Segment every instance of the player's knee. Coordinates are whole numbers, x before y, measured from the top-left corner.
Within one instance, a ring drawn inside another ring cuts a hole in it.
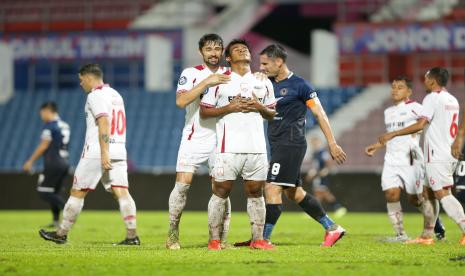
[[[232,188],[232,184],[227,181],[223,182],[215,182],[215,183],[212,190],[215,195],[222,198],[226,198],[229,197]]]
[[[263,195],[263,189],[264,183],[252,181],[247,181],[246,184],[246,191],[247,197],[255,197],[255,198],[264,196]]]
[[[408,199],[409,203],[416,207],[419,207],[421,204],[420,198],[416,195],[414,195],[408,194],[407,197],[407,201]]]
[[[185,172],[178,172],[176,175],[176,182],[183,183],[189,185],[192,183],[193,177],[193,173]]]
[[[301,202],[304,198],[306,194],[305,190],[304,190],[300,187],[296,187],[298,188],[289,188],[285,190],[285,194],[288,199],[293,201],[297,203]]]
[[[84,191],[75,189],[71,189],[70,193],[70,197],[71,196],[79,198],[85,198],[88,192],[89,191]]]
[[[385,198],[387,202],[396,202],[400,200],[400,189],[389,189],[385,191]]]

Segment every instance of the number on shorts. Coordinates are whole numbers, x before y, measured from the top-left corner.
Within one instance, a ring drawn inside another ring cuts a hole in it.
[[[457,136],[458,130],[458,126],[456,122],[458,115],[458,113],[454,113],[453,115],[452,122],[450,128],[450,134],[452,138],[455,138],[456,134]]]
[[[115,130],[118,135],[122,135],[125,133],[126,127],[126,119],[123,111],[121,110],[119,110],[116,114],[115,110],[112,110],[112,114],[111,131],[111,135],[113,135],[115,134]]]
[[[456,169],[456,175],[461,177],[465,176],[465,161],[460,161]]]
[[[272,176],[273,175],[278,175],[280,170],[280,164],[278,163],[273,163],[271,171]]]

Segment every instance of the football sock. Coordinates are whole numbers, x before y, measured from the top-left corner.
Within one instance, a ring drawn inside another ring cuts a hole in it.
[[[82,210],[84,203],[84,199],[71,196],[70,196],[64,208],[63,213],[63,218],[60,227],[56,233],[60,236],[68,235],[67,234],[76,221],[79,215]]]
[[[256,198],[247,198],[247,210],[251,224],[252,238],[253,241],[259,240],[263,240],[263,233],[265,221],[266,213],[265,201],[263,196]]]
[[[132,197],[128,194],[127,196],[120,197],[118,201],[119,202],[120,212],[121,214],[127,230],[127,238],[131,239],[136,237],[136,206],[134,201]]]
[[[448,195],[443,197],[440,201],[443,208],[449,217],[456,222],[463,234],[464,233],[465,235],[465,214],[462,206],[458,200],[452,195]]]
[[[424,237],[432,237],[434,234],[434,228],[436,221],[435,211],[432,202],[429,200],[422,200],[420,204],[420,206],[418,206],[419,211],[423,214],[424,222],[423,234],[421,235]]]
[[[53,220],[54,222],[59,220],[59,215],[60,211],[64,208],[65,203],[62,197],[58,194],[47,192],[39,192],[39,197],[50,204],[53,216]]]
[[[225,201],[225,205],[223,223],[221,234],[221,241],[226,241],[228,236],[231,218],[231,204],[229,196]]]
[[[175,186],[172,191],[169,198],[169,203],[170,225],[170,230],[177,229],[179,224],[180,219],[187,200],[187,193],[190,187],[190,185],[178,182],[176,182]]]
[[[329,203],[331,207],[332,210],[335,211],[343,206],[338,202],[336,201]]]
[[[270,240],[273,229],[279,218],[281,214],[282,208],[282,204],[266,204],[266,217],[263,236],[265,240]]]
[[[316,198],[311,195],[307,193],[302,201],[298,203],[301,208],[310,216],[321,224],[325,229],[326,230],[330,229],[335,224],[327,215],[320,203]]]
[[[213,193],[208,204],[208,224],[209,230],[210,240],[220,240],[222,232],[224,216],[225,216],[226,202],[227,200],[219,197],[214,194]]]
[[[387,204],[387,208],[388,216],[390,220],[395,232],[396,232],[396,235],[404,235],[406,234],[404,229],[403,222],[403,214],[400,202],[388,202]]]

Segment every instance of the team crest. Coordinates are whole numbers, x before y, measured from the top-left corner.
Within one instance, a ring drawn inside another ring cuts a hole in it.
[[[187,78],[184,76],[182,76],[179,80],[179,85],[183,85],[187,83]]]
[[[287,88],[283,88],[280,90],[280,94],[281,96],[285,96],[288,92]]]
[[[240,86],[241,91],[243,92],[247,92],[248,90],[248,85],[245,83],[241,83]]]

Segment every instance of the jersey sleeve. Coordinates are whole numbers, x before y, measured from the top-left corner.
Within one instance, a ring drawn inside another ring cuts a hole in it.
[[[435,111],[434,104],[434,99],[432,95],[430,94],[424,98],[422,105],[423,105],[423,117],[427,119],[429,123],[433,119]]]
[[[411,112],[413,113],[417,120],[421,119],[422,118],[426,118],[427,120],[423,106],[421,104],[415,103],[412,107]]]
[[[314,106],[319,102],[318,99],[317,93],[313,87],[307,82],[303,81],[299,88],[299,91],[298,91],[300,99],[305,102],[306,106],[310,108]]]
[[[187,92],[193,88],[195,84],[196,80],[194,75],[192,72],[191,68],[186,68],[188,69],[184,69],[181,74],[178,81],[176,93],[182,93]]]
[[[47,124],[47,125],[44,126],[40,137],[42,141],[43,140],[52,141],[52,131],[51,126]]]
[[[200,105],[205,107],[210,108],[216,107],[218,98],[219,90],[220,86],[218,85],[219,86],[215,86],[208,89],[206,94],[203,95]]]
[[[109,107],[105,104],[105,100],[101,95],[102,91],[97,91],[89,94],[87,100],[91,111],[95,119],[106,116],[109,116],[110,112]]]
[[[277,102],[275,98],[273,85],[272,84],[270,80],[266,80],[265,87],[266,85],[266,92],[267,90],[264,100],[264,105],[269,108],[273,108],[275,107]]]

